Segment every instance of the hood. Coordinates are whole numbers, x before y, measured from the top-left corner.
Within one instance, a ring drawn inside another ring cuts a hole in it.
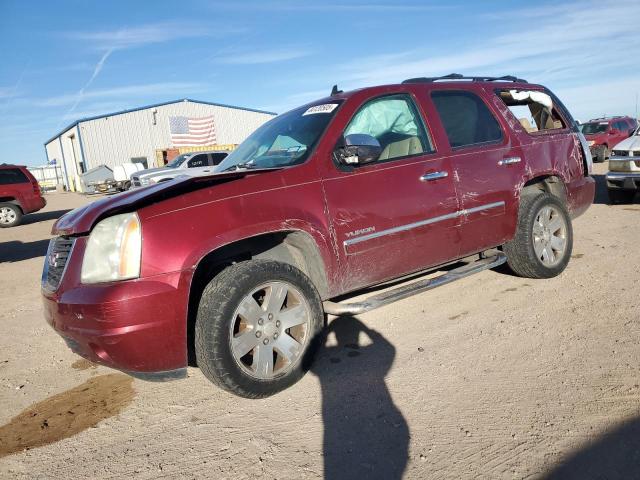
[[[590,141],[595,141],[596,143],[600,143],[609,135],[606,133],[596,133],[592,134],[589,134],[585,135],[585,138]]]
[[[281,168],[269,168],[267,169],[259,169],[243,170],[213,174],[207,176],[191,177],[181,176],[169,181],[105,197],[101,199],[67,213],[58,219],[52,227],[52,235],[77,235],[89,232],[94,225],[101,219],[120,213],[131,212],[148,205],[172,198],[192,191],[213,186],[242,178],[246,176],[267,171],[279,170]]]
[[[615,150],[640,150],[640,135],[634,135],[617,144],[612,148]]]
[[[160,167],[147,169],[136,172],[131,175],[132,177],[134,176],[139,177],[158,172],[171,170],[175,170],[175,168],[171,167],[163,166],[165,167]]]

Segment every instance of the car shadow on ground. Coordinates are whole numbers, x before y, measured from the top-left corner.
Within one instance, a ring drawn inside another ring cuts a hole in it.
[[[592,443],[573,454],[549,473],[542,478],[546,480],[581,480],[598,479],[617,480],[636,479],[640,478],[640,418],[636,417],[607,432]]]
[[[409,434],[408,425],[401,412],[395,405],[385,381],[385,376],[393,364],[396,349],[381,334],[369,328],[354,317],[346,316],[332,321],[323,333],[316,359],[310,370],[320,379],[322,394],[322,409],[324,429],[323,450],[325,478],[330,480],[359,478],[392,480],[401,478],[408,462]],[[362,343],[366,336],[369,341]]]
[[[31,242],[11,241],[0,243],[0,263],[9,262],[16,262],[44,256],[46,254],[50,240],[46,239]]]
[[[58,210],[52,211],[38,212],[30,214],[24,216],[22,220],[21,225],[25,225],[45,221],[58,219],[59,218],[66,213],[70,211],[70,208],[65,210]]]

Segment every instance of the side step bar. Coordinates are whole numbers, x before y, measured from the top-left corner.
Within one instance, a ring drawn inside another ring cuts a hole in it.
[[[467,264],[436,277],[427,279],[419,280],[372,296],[360,302],[352,303],[338,303],[330,301],[323,302],[323,306],[326,313],[337,316],[346,315],[354,315],[361,314],[420,293],[448,284],[482,271],[500,266],[506,262],[506,255],[501,252],[496,252],[496,254]]]

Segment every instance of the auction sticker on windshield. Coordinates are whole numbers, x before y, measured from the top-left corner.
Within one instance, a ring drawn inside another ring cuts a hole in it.
[[[304,112],[303,116],[307,115],[325,113],[330,113],[339,105],[334,103],[333,103],[331,104],[324,104],[318,105],[311,107]]]

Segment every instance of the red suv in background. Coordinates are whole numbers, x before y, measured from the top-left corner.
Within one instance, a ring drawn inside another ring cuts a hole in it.
[[[54,226],[42,278],[45,318],[75,352],[93,361],[146,378],[184,377],[188,363],[196,363],[210,381],[237,395],[253,398],[269,396],[296,382],[304,373],[327,315],[356,315],[506,262],[517,275],[532,278],[549,278],[560,274],[570,261],[573,238],[572,221],[592,204],[595,188],[588,145],[568,111],[549,89],[512,77],[464,77],[455,74],[439,78],[421,78],[348,92],[333,91],[330,96],[282,114],[261,126],[218,166],[218,172],[205,177],[179,178],[108,197],[65,214]],[[437,277],[416,280],[356,302],[344,300],[345,294],[466,258],[467,262]]]
[[[23,215],[37,211],[41,209],[46,205],[46,201],[41,194],[41,190],[37,181],[25,166],[2,164],[0,167],[0,227],[5,228],[18,225],[21,221]]]
[[[639,125],[636,120],[627,116],[615,116],[617,117],[594,119],[584,123],[581,127],[583,133],[588,142],[594,161],[603,162],[609,158],[611,151],[615,145],[631,136]]]

